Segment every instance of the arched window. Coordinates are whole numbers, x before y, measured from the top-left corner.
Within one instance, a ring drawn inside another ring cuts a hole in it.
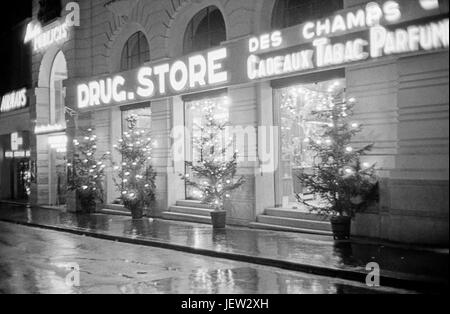
[[[309,20],[322,18],[332,14],[336,11],[343,9],[343,0],[277,0],[274,9],[272,17],[272,29],[280,29],[303,23]]]
[[[61,50],[56,56],[53,62],[50,75],[50,93],[49,120],[49,124],[58,124],[64,126],[66,125],[65,114],[65,89],[63,85],[64,80],[68,79],[67,67],[67,63],[64,55]]]
[[[202,10],[193,17],[186,30],[184,38],[184,46],[183,50],[184,54],[202,50],[217,46],[222,42],[226,40],[226,28],[224,19],[219,9],[213,5]]]
[[[125,44],[122,52],[121,59],[121,71],[124,71],[136,68],[146,62],[150,61],[150,52],[148,43],[144,33],[139,31],[132,35]]]

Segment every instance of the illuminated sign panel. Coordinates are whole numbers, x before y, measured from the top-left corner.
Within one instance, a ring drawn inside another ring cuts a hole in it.
[[[35,52],[43,50],[55,44],[63,43],[68,40],[69,36],[68,33],[70,28],[74,26],[80,26],[80,11],[79,4],[75,2],[69,2],[66,6],[66,10],[68,13],[62,22],[59,20],[51,24],[48,28],[44,30],[39,22],[35,21],[30,22],[27,26],[24,42],[27,43],[31,41],[33,42],[33,49]]]
[[[64,131],[65,129],[65,127],[63,125],[59,124],[52,124],[54,125],[47,124],[49,125],[44,125],[36,126],[35,129],[35,133],[36,135],[52,133]]]
[[[228,52],[227,48],[219,48],[208,52],[204,54],[195,55],[169,63],[162,63],[151,66],[145,66],[138,69],[137,73],[133,71],[80,84],[77,87],[77,94],[78,108],[84,108],[109,104],[112,103],[120,104],[148,98],[159,97],[211,87],[227,83],[229,79],[229,73],[225,69],[224,60],[228,57]]]
[[[10,159],[15,158],[21,158],[30,157],[31,154],[30,151],[6,151],[4,155],[6,156],[4,157]]]
[[[21,109],[27,106],[27,97],[26,92],[27,92],[25,88],[23,88],[23,89],[9,93],[3,96],[2,99],[1,103],[0,112],[5,113],[3,112],[8,112],[16,110]]]
[[[49,147],[55,150],[59,153],[65,153],[67,150],[67,136],[65,135],[58,135],[54,136],[49,136],[48,141]]]
[[[248,51],[250,55],[247,60],[247,79],[254,80],[292,74],[328,67],[343,65],[392,55],[449,48],[449,22],[448,17],[420,24],[409,24],[396,27],[394,23],[404,22],[405,18],[402,8],[408,5],[405,1],[386,1],[382,3],[371,2],[362,7],[336,14],[334,16],[305,23],[296,28],[300,39],[296,50],[281,54],[273,48],[281,46],[292,46],[292,28],[288,29],[285,36],[278,31],[263,36],[250,38],[248,42]],[[423,7],[424,2],[420,0],[420,4],[416,2],[416,10],[436,10],[440,7],[435,5]],[[411,7],[414,1],[410,1],[409,6]]]
[[[86,109],[107,105],[120,105],[197,92],[215,88],[244,84],[258,80],[279,78],[307,73],[369,60],[396,55],[448,49],[449,37],[448,1],[426,0],[371,1],[370,3],[339,11],[335,15],[269,33],[230,42],[223,48],[214,49],[168,62],[151,63],[136,70],[86,81],[80,80],[76,84],[77,108]]]
[[[14,158],[21,158],[30,157],[30,152],[31,151],[27,150],[28,144],[23,140],[28,137],[26,136],[27,132],[15,132],[10,135],[10,150],[5,151],[4,156],[9,159]]]

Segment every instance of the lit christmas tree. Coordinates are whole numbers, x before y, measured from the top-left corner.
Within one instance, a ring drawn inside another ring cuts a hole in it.
[[[72,140],[75,148],[73,162],[68,164],[69,173],[68,180],[68,189],[71,191],[76,191],[83,210],[89,212],[95,211],[95,207],[97,202],[103,203],[103,185],[105,174],[106,163],[109,158],[110,152],[108,152],[98,158],[96,155],[97,149],[97,137],[94,133],[94,129],[89,129],[85,130],[82,130],[82,136],[78,139]]]
[[[124,133],[123,137],[119,141],[118,145],[114,145],[115,149],[121,154],[122,160],[121,164],[114,166],[118,179],[114,179],[117,187],[121,194],[121,199],[124,205],[127,209],[131,210],[133,217],[137,219],[142,218],[144,207],[149,207],[155,198],[155,182],[156,174],[151,166],[152,140],[147,131],[137,129],[137,115],[130,115],[127,119],[129,131]]]
[[[321,214],[333,216],[344,216],[353,217],[356,212],[364,208],[367,203],[377,199],[377,179],[375,175],[375,166],[361,160],[374,146],[368,145],[357,149],[351,145],[352,138],[361,131],[361,125],[351,121],[355,99],[343,100],[336,97],[311,115],[322,125],[317,134],[305,140],[314,156],[314,165],[309,173],[303,173],[299,175],[299,180],[317,199],[308,201],[302,194],[298,195],[298,200],[312,210]]]
[[[186,184],[194,188],[202,202],[209,205],[217,211],[223,211],[225,200],[231,198],[231,193],[245,183],[243,177],[236,178],[238,154],[235,150],[232,154],[233,149],[232,145],[233,143],[232,138],[227,137],[227,132],[228,124],[225,120],[218,117],[218,107],[220,104],[216,101],[203,101],[199,104],[202,111],[202,116],[203,124],[196,126],[196,134],[193,139],[193,146],[197,160],[185,163],[190,172],[182,177]]]

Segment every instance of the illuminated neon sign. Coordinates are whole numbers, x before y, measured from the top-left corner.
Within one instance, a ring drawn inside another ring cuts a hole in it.
[[[23,88],[23,89],[9,93],[3,96],[2,99],[1,103],[0,112],[4,113],[5,112],[9,112],[15,110],[21,109],[27,106],[27,99],[26,92],[27,92],[25,88]]]
[[[51,133],[64,131],[65,129],[64,125],[58,124],[49,125],[51,124],[47,125],[35,126],[35,134],[39,135],[42,134],[46,134]]]
[[[299,37],[300,49],[286,54],[278,54],[273,50],[287,41],[283,38],[283,34],[279,31],[257,37],[253,37],[248,40],[248,50],[250,54],[247,60],[247,79],[252,80],[272,77],[321,68],[341,65],[398,54],[435,50],[449,48],[449,19],[447,18],[418,25],[414,24],[395,28],[394,23],[400,22],[403,17],[402,8],[399,2],[390,0],[382,3],[371,2],[362,7],[312,22],[308,22],[300,25]],[[435,10],[439,8],[439,3],[428,3],[420,1],[421,9],[426,10]],[[390,25],[389,29],[382,25]],[[341,39],[344,35],[348,38]],[[351,32],[352,36],[347,35]]]
[[[306,22],[301,29],[301,34],[304,39],[310,40],[314,38],[328,36],[336,34],[343,33],[356,29],[362,29],[379,25],[384,21],[389,23],[398,22],[402,15],[398,1],[386,1],[385,3],[381,4],[374,2],[367,3],[364,9],[358,9],[354,11],[350,11],[345,14],[337,14],[330,18],[321,19],[314,22]]]
[[[22,146],[24,145],[24,141],[22,136],[20,136],[19,132],[15,132],[10,135],[10,144],[11,150],[5,152],[4,154],[5,158],[21,158],[30,157],[30,151],[28,150],[23,150]]]
[[[30,157],[30,151],[6,151],[4,155],[6,156],[4,157],[10,159],[15,158],[21,158]]]
[[[26,33],[24,41],[26,43],[33,41],[33,48],[35,52],[38,51],[43,50],[54,44],[58,44],[67,41],[69,36],[68,33],[70,28],[74,26],[80,26],[80,8],[78,3],[74,2],[69,2],[66,6],[66,10],[68,13],[65,18],[63,22],[59,21],[51,24],[51,28],[43,31],[41,24],[38,22],[30,22],[27,26]]]
[[[126,80],[124,76],[118,75],[98,80],[94,80],[77,86],[77,92],[78,108],[83,108],[103,105],[113,103],[122,103],[133,101],[137,98],[151,98],[157,96],[163,96],[167,95],[169,91],[176,92],[188,91],[196,89],[220,84],[228,81],[228,72],[223,70],[224,66],[222,63],[227,57],[227,48],[220,48],[208,52],[204,56],[202,54],[191,56],[186,61],[178,60],[172,63],[164,63],[153,66],[145,66],[140,68],[137,73],[135,79],[135,85],[132,90],[125,90]]]
[[[54,149],[59,153],[65,153],[67,150],[67,144],[68,140],[66,135],[57,135],[55,136],[50,136],[48,139],[48,143],[50,147],[50,148]]]
[[[413,53],[436,51],[448,49],[449,37],[448,1],[428,0],[379,0],[341,10],[330,16],[268,33],[232,41],[222,47],[168,61],[149,63],[137,69],[112,75],[106,75],[93,79],[79,79],[70,87],[77,100],[77,108],[82,109],[89,109],[107,105],[122,105],[159,99],[173,96],[250,83],[259,80],[275,79],[323,70],[328,68],[339,67],[385,57]]]

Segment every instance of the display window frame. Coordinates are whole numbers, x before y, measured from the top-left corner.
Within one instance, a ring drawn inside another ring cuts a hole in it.
[[[222,89],[200,93],[182,96],[183,106],[183,124],[185,128],[184,152],[185,154],[184,159],[185,163],[193,160],[193,146],[191,142],[192,136],[190,133],[188,136],[187,132],[192,132],[191,125],[188,121],[188,107],[190,103],[202,101],[206,101],[210,99],[218,99],[224,97],[228,97],[228,89],[224,88],[226,89]],[[195,196],[195,192],[192,191],[186,183],[185,185],[185,191],[184,195],[186,200],[199,200],[199,196]],[[190,173],[188,167],[184,164],[184,174]],[[230,114],[229,108],[227,113]]]
[[[274,152],[277,163],[274,173],[274,193],[275,207],[290,210],[305,210],[304,205],[301,204],[294,201],[294,196],[299,189],[298,186],[298,182],[294,182],[294,175],[292,170],[292,176],[288,178],[285,174],[282,167],[283,161],[283,133],[281,119],[281,92],[289,88],[305,85],[330,81],[344,81],[344,92],[349,88],[346,79],[346,73],[345,68],[341,68],[332,70],[314,73],[295,77],[291,77],[277,80],[271,82],[273,102],[273,125],[279,129],[275,141],[276,143]],[[288,190],[294,192],[290,195],[286,195]],[[288,184],[286,182],[289,178],[292,182]]]

